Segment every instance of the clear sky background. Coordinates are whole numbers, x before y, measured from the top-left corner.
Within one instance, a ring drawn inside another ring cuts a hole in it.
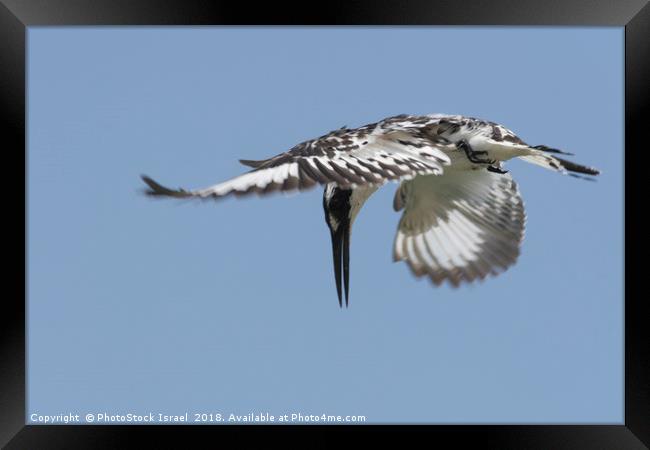
[[[159,28],[29,28],[28,42],[28,414],[95,413],[182,413],[361,414],[374,423],[623,423],[623,28],[398,28]],[[237,160],[266,158],[341,126],[357,127],[398,113],[425,114],[435,112],[476,116],[504,124],[532,144],[544,144],[576,153],[574,160],[603,170],[597,182],[585,182],[518,161],[506,165],[521,188],[529,219],[519,262],[500,277],[456,290],[413,278],[405,263],[392,263],[392,245],[399,215],[391,209],[395,184],[388,184],[369,200],[354,226],[351,253],[351,297],[349,309],[339,309],[333,276],[329,232],[324,222],[320,188],[299,195],[189,203],[149,199],[141,194],[141,172],[173,187],[199,188],[247,171]]]

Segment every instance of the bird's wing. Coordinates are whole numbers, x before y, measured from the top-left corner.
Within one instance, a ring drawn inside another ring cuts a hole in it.
[[[405,260],[414,274],[419,277],[427,275],[437,286],[447,279],[452,286],[485,278],[489,274],[496,275],[516,262],[525,227],[525,214],[523,202],[516,184],[509,174],[500,174],[482,170],[469,171],[448,171],[442,176],[423,176],[401,183],[394,203],[395,209],[404,209],[394,243],[394,260]]]
[[[213,186],[199,190],[168,189],[146,176],[142,177],[149,187],[147,194],[154,196],[217,198],[231,194],[242,195],[253,193],[265,194],[270,192],[304,190],[319,184],[335,183],[341,187],[354,187],[360,185],[379,185],[391,180],[401,180],[410,179],[418,175],[442,174],[444,165],[451,162],[444,150],[454,146],[442,138],[435,140],[416,133],[412,129],[402,126],[403,122],[393,121],[382,127],[382,122],[351,130],[345,129],[337,130],[319,138],[301,143],[289,151],[263,161],[241,161],[254,169],[249,172]]]

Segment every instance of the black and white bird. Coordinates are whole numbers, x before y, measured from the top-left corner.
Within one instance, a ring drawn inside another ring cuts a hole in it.
[[[518,158],[556,172],[590,179],[600,173],[597,169],[577,164],[556,156],[571,154],[542,145],[530,146],[504,126],[488,121],[460,115],[431,114],[427,115],[399,115],[354,129],[342,128],[315,139],[303,142],[283,153],[265,160],[239,160],[253,170],[221,183],[198,190],[170,189],[143,175],[148,195],[190,199],[222,198],[229,195],[266,194],[277,191],[303,191],[320,184],[325,186],[323,201],[326,222],[331,234],[336,285],[340,307],[345,291],[345,304],[349,305],[349,249],[352,224],[366,200],[387,181],[399,182],[393,204],[394,210],[402,212],[393,246],[393,260],[405,260],[416,277],[428,276],[436,286],[446,281],[455,287],[501,273],[514,264],[519,256],[526,218],[524,206],[517,184],[503,167],[503,161]]]

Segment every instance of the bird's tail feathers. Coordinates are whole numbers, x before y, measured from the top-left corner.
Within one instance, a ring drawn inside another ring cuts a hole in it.
[[[553,148],[543,145],[536,145],[529,148],[540,150],[546,153],[550,153],[561,154],[570,156],[574,156],[574,154],[557,149]]]
[[[584,179],[593,179],[588,177],[574,175],[577,174],[593,176],[601,174],[599,170],[592,167],[581,165],[556,156],[553,156],[547,153],[570,155],[572,154],[555,149],[553,149],[543,146],[530,147],[530,154],[518,157],[525,161],[545,168],[554,171]]]

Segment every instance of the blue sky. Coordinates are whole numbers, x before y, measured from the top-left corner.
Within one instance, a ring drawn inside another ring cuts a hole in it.
[[[182,413],[359,414],[372,423],[623,423],[623,28],[360,27],[356,28],[82,28],[29,28],[28,35],[28,413]],[[172,187],[201,188],[246,171],[237,159],[263,159],[341,126],[357,127],[391,115],[436,113],[472,115],[504,124],[532,144],[544,144],[576,153],[575,160],[604,171],[595,184],[566,177],[517,161],[507,165],[520,187],[529,219],[519,262],[500,277],[456,290],[413,278],[405,264],[391,262],[392,244],[399,216],[391,209],[395,184],[386,185],[369,200],[353,227],[350,309],[339,309],[332,272],[329,233],[323,219],[320,188],[298,195],[185,204],[144,198],[139,174],[145,173]]]

